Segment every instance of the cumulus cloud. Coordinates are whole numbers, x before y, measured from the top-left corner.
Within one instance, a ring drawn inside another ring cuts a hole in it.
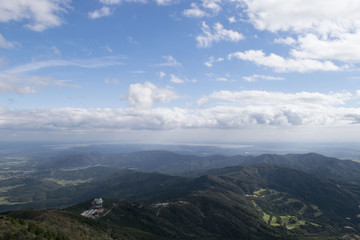
[[[108,16],[112,14],[112,12],[110,8],[106,6],[103,6],[101,9],[93,11],[94,12],[89,12],[88,14],[89,18],[94,19],[100,18],[106,16]]]
[[[360,28],[359,31],[355,33],[350,33],[342,34],[341,38],[329,39],[324,39],[320,37],[313,34],[308,34],[298,38],[298,48],[291,50],[291,55],[297,58],[304,58],[321,59],[319,60],[327,59],[331,59],[343,61],[360,61],[360,48],[359,44],[360,38]]]
[[[69,4],[69,0],[59,0],[55,1],[51,0],[39,0],[33,1],[13,0],[9,1],[3,0],[0,5],[0,22],[21,21],[27,21],[25,27],[35,31],[43,31],[48,28],[53,27],[60,26],[63,22],[63,21],[60,15],[67,12],[67,9],[70,8]]]
[[[251,22],[260,30],[279,31],[286,31],[291,30],[297,32],[307,31],[310,29],[317,32],[335,34],[348,30],[359,24],[358,12],[360,11],[360,3],[355,0],[345,0],[340,2],[335,0],[319,0],[315,2],[308,0],[281,0],[274,2],[275,1],[259,0],[246,0],[242,1],[246,4],[246,12],[247,12]]]
[[[299,59],[289,58],[287,59],[273,53],[269,55],[265,55],[265,53],[261,50],[249,50],[244,52],[238,52],[232,53],[228,55],[228,59],[230,60],[234,58],[253,62],[261,66],[268,67],[275,70],[277,72],[300,72],[300,73],[316,71],[338,71],[342,68],[329,61],[320,61],[312,59]]]
[[[160,88],[156,87],[153,83],[149,82],[145,82],[144,84],[131,84],[129,87],[127,98],[128,101],[133,107],[138,108],[149,108],[155,103],[166,103],[177,98],[178,98],[177,94],[170,89],[166,88]]]
[[[137,130],[141,129],[150,130],[193,129],[202,129],[206,128],[217,129],[239,129],[264,126],[284,128],[301,126],[308,127],[314,126],[329,127],[349,127],[359,123],[360,108],[346,107],[347,101],[360,97],[355,94],[344,92],[327,94],[308,92],[290,93],[255,91],[232,92],[228,91],[218,91],[199,99],[198,103],[201,108],[190,109],[186,108],[150,108],[154,102],[168,102],[176,97],[172,90],[159,88],[148,82],[143,84],[134,84],[129,87],[128,101],[133,104],[134,108],[112,109],[103,108],[95,109],[67,108],[54,109],[10,110],[0,107],[0,130],[49,131],[98,131],[106,129],[113,131],[121,130]],[[233,102],[233,104],[223,104],[217,101]],[[208,106],[211,100],[212,105]]]
[[[244,36],[240,33],[236,31],[232,30],[225,29],[222,24],[218,22],[213,25],[212,29],[204,22],[202,22],[202,34],[197,36],[196,38],[197,44],[198,47],[205,48],[210,47],[213,43],[214,42],[226,41],[231,42],[239,42],[239,41],[244,39]]]
[[[360,19],[357,14],[360,10],[360,2],[355,0],[346,0],[342,1],[330,0],[320,0],[316,1],[304,0],[285,0],[273,1],[261,0],[257,1],[249,0],[244,0],[245,11],[251,23],[260,30],[265,30],[278,33],[284,35],[295,35],[297,40],[289,36],[283,38],[275,39],[275,42],[294,46],[290,53],[293,58],[327,60],[333,60],[347,62],[360,62],[360,49],[358,43],[360,39]]]

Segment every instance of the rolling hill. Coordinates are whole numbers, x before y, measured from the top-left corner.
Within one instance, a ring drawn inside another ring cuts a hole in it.
[[[154,237],[166,239],[336,239],[351,234],[358,233],[360,192],[360,186],[355,184],[330,179],[267,163],[259,163],[251,166],[239,166],[213,170],[212,174],[191,178],[167,175],[158,173],[148,173],[124,170],[102,180],[59,189],[46,192],[46,199],[20,207],[52,207],[70,205],[77,202],[84,202],[69,208],[64,211],[78,217],[80,213],[90,206],[90,202],[85,200],[97,197],[104,197],[108,203],[107,209],[112,210],[104,217],[99,219],[100,223],[112,229],[119,227]],[[17,211],[5,214],[10,217],[15,216]],[[116,237],[116,230],[112,230]]]
[[[360,184],[360,163],[349,160],[342,160],[321,155],[316,153],[279,155],[271,154],[266,154],[258,156],[246,156],[238,155],[229,157],[217,155],[209,156],[205,156],[183,155],[166,151],[142,151],[137,152],[118,154],[86,153],[82,154],[61,156],[45,160],[38,164],[35,169],[40,170],[53,170],[95,166],[106,166],[152,172],[159,172],[169,174],[191,176],[199,176],[206,170],[231,166],[251,165],[257,163],[269,163],[330,178]]]
[[[359,207],[360,199],[360,164],[352,161],[336,159],[313,153],[278,155],[267,154],[258,156],[238,156],[226,157],[217,155],[204,157],[178,154],[165,151],[144,151],[121,154],[111,154],[91,153],[61,156],[32,163],[34,168],[15,177],[0,180],[0,210],[2,219],[0,227],[0,238],[14,236],[26,239],[58,239],[92,239],[340,239],[355,239],[359,235],[360,213]],[[84,218],[79,214],[90,206],[91,198],[105,197],[107,215],[95,220]],[[71,223],[57,226],[54,219]],[[28,208],[50,210],[23,210]],[[67,208],[58,210],[49,208]],[[92,234],[81,234],[86,231]]]

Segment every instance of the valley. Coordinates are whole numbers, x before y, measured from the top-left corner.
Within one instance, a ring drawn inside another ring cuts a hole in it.
[[[357,239],[359,232],[360,177],[357,173],[360,169],[360,164],[352,161],[336,159],[313,153],[303,154],[244,156],[240,155],[228,156],[212,155],[208,156],[186,155],[165,151],[144,151],[119,154],[88,153],[59,155],[30,161],[16,161],[7,157],[10,162],[4,170],[0,182],[0,208],[3,225],[18,227],[14,234],[23,234],[30,239],[42,236],[53,235],[79,239],[340,239]],[[86,234],[79,236],[79,231],[66,224],[60,228],[53,222],[48,219],[63,219],[82,229],[97,233],[92,236]],[[87,212],[92,206],[91,202],[97,198],[104,198],[104,204],[100,211]],[[92,216],[93,212],[100,216],[93,219],[81,215]],[[33,226],[42,230],[34,234]],[[3,230],[0,236],[5,236],[7,231]]]

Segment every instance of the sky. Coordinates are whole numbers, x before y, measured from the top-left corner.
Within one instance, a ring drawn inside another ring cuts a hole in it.
[[[360,1],[355,0],[170,0],[0,0],[0,141],[115,141],[149,143],[230,143],[282,141],[291,142],[358,142],[360,134]]]

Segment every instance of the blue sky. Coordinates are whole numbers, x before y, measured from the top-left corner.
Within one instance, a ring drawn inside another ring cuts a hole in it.
[[[11,1],[0,0],[0,140],[35,140],[124,141],[148,143],[228,143],[266,141],[358,141],[360,130],[360,76],[359,72],[360,50],[360,3],[356,0],[316,0],[197,0],[90,0],[86,1],[56,0]]]

